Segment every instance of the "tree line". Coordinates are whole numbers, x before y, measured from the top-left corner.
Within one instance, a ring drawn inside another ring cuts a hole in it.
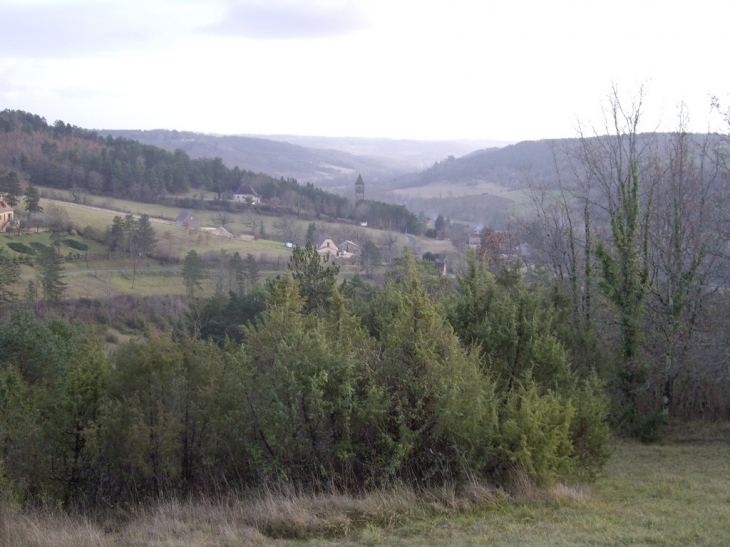
[[[359,218],[349,201],[344,197],[314,187],[311,183],[301,184],[295,179],[278,178],[236,167],[228,168],[219,157],[193,159],[181,150],[172,151],[120,137],[103,137],[94,132],[59,121],[49,125],[43,117],[21,111],[5,110],[0,113],[0,165],[15,173],[16,181],[19,173],[34,185],[70,190],[77,195],[84,193],[106,195],[146,202],[164,202],[183,207],[205,208],[223,203],[243,184],[251,185],[268,204],[262,208],[273,214],[278,214],[276,206],[291,212],[305,211],[334,218]],[[400,223],[404,229],[415,230],[412,216],[405,208],[373,202],[371,206],[388,209],[382,215],[373,209],[370,220],[384,225]],[[192,189],[200,190],[199,199],[175,199],[170,197],[183,194]],[[203,192],[210,192],[219,202],[212,205],[202,200]]]
[[[500,483],[520,473],[543,485],[565,477],[592,477],[607,459],[607,401],[589,360],[573,360],[567,348],[574,333],[561,320],[570,310],[545,287],[525,284],[508,275],[493,276],[474,255],[454,288],[424,272],[407,249],[383,287],[359,281],[337,283],[337,271],[309,246],[297,249],[288,273],[243,293],[220,294],[208,302],[193,299],[189,312],[167,333],[148,328],[144,336],[106,354],[93,326],[52,316],[40,320],[21,308],[0,324],[0,444],[3,493],[30,504],[53,499],[69,507],[81,504],[108,505],[163,496],[213,492],[285,481],[309,488],[361,489],[403,481],[426,485],[478,476]]]
[[[619,429],[651,437],[673,418],[726,418],[730,412],[725,375],[728,360],[720,354],[727,330],[722,318],[726,313],[730,232],[727,228],[728,192],[728,144],[721,134],[698,135],[689,133],[687,108],[680,108],[675,131],[667,134],[641,132],[643,117],[642,91],[630,102],[622,101],[614,88],[606,113],[605,127],[581,130],[579,138],[566,144],[553,143],[554,183],[545,185],[531,180],[530,191],[534,215],[515,220],[516,233],[534,249],[534,259],[572,300],[574,318],[589,332],[597,332],[613,359],[606,363],[612,368],[610,388],[616,404],[614,416]]]

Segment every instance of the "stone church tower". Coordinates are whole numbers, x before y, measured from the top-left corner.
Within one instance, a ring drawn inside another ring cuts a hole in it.
[[[355,184],[355,202],[356,204],[360,201],[365,199],[365,186],[362,178],[359,173],[357,180]]]

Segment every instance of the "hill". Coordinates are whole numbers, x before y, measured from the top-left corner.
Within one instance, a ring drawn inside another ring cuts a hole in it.
[[[527,173],[532,177],[543,178],[551,177],[555,171],[550,143],[554,142],[559,148],[576,139],[564,139],[555,141],[542,140],[538,141],[525,141],[499,148],[494,147],[476,151],[459,158],[450,157],[445,160],[435,163],[428,169],[416,174],[409,174],[399,177],[394,183],[394,188],[406,188],[422,186],[440,182],[456,183],[463,182],[489,182],[511,187],[524,187]]]
[[[179,149],[195,158],[220,157],[225,165],[231,168],[238,166],[249,170],[268,173],[274,176],[314,182],[321,186],[332,186],[353,183],[360,173],[369,180],[375,181],[389,179],[417,168],[412,163],[402,158],[376,157],[352,154],[342,150],[311,148],[289,142],[258,137],[213,135],[182,131],[156,129],[152,130],[100,130],[99,134],[121,137],[172,150]]]
[[[435,141],[403,139],[344,137],[297,136],[291,135],[250,135],[272,140],[286,142],[312,148],[322,148],[343,151],[358,156],[385,157],[404,161],[415,170],[421,170],[429,167],[434,163],[450,156],[461,157],[477,150],[494,147],[498,148],[514,143],[510,141],[488,140],[439,140]]]
[[[276,177],[250,169],[228,168],[219,157],[191,158],[180,148],[173,151],[120,136],[104,135],[59,121],[50,126],[41,116],[20,111],[0,111],[0,171],[16,172],[22,181],[56,189],[70,190],[77,196],[84,193],[117,197],[148,203],[168,204],[174,207],[231,211],[243,211],[249,205],[231,201],[233,193],[242,185],[251,185],[263,201],[256,208],[257,212],[275,216],[308,214],[317,218],[346,219],[369,222],[373,226],[414,233],[419,231],[417,218],[403,207],[370,201],[356,208],[343,196],[328,192],[309,183],[301,185],[293,178]],[[265,146],[296,148],[305,155],[306,149],[283,143],[253,139]],[[204,199],[205,191],[214,196],[214,200]]]

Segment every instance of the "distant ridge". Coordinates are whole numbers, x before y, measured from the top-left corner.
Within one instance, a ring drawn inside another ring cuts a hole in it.
[[[273,176],[296,179],[302,182],[316,182],[322,185],[345,182],[355,178],[358,172],[362,172],[371,178],[390,177],[410,170],[407,164],[386,158],[372,158],[356,156],[339,151],[312,149],[289,143],[254,137],[213,135],[183,131],[157,129],[153,130],[98,130],[101,135],[118,136],[169,149],[181,149],[193,157],[220,157],[227,166],[269,173]]]
[[[323,148],[337,150],[360,156],[386,157],[408,161],[416,168],[424,168],[450,156],[460,157],[484,148],[500,148],[514,143],[514,141],[482,139],[430,140],[346,137],[301,136],[291,135],[245,135],[251,137],[262,138],[314,148]]]

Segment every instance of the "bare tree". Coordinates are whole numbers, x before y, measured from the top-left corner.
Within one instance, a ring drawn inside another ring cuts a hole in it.
[[[555,187],[532,185],[529,193],[536,213],[530,219],[522,219],[521,234],[534,248],[553,275],[574,297],[577,310],[589,328],[593,313],[592,292],[598,287],[612,307],[614,324],[618,329],[621,367],[617,384],[624,396],[625,409],[635,412],[638,396],[646,399],[667,417],[674,405],[676,379],[693,377],[691,369],[705,351],[696,340],[712,335],[701,331],[710,321],[708,310],[717,309],[717,298],[728,279],[730,232],[726,228],[730,191],[723,182],[723,149],[716,136],[698,137],[687,132],[687,110],[680,108],[677,130],[668,136],[640,132],[642,92],[627,106],[622,105],[614,88],[606,114],[606,123],[600,131],[581,131],[576,146],[554,151],[557,177]]]
[[[667,419],[673,402],[674,383],[689,357],[688,352],[693,351],[693,338],[698,327],[704,320],[702,316],[719,289],[725,285],[728,273],[727,249],[730,236],[724,225],[729,198],[727,190],[720,180],[719,143],[713,134],[699,139],[687,132],[688,118],[684,105],[680,110],[677,130],[669,136],[664,155],[661,188],[656,194],[650,232],[650,257],[651,273],[650,296],[648,300],[649,326],[653,335],[652,346],[656,371],[661,379],[662,411]]]
[[[383,255],[390,265],[394,256],[394,249],[396,247],[398,240],[398,236],[393,232],[389,231],[382,234],[379,240],[379,244],[383,250]]]
[[[226,226],[233,224],[234,220],[233,216],[229,213],[225,211],[216,213],[212,218],[212,221],[214,225],[222,227],[224,229],[226,229]]]
[[[253,212],[249,212],[244,215],[242,221],[243,225],[250,229],[253,234],[255,235],[260,232],[263,225],[263,220],[260,215]]]
[[[293,218],[289,217],[281,217],[278,221],[273,224],[278,233],[285,241],[297,244],[301,242],[302,234],[301,228]]]

